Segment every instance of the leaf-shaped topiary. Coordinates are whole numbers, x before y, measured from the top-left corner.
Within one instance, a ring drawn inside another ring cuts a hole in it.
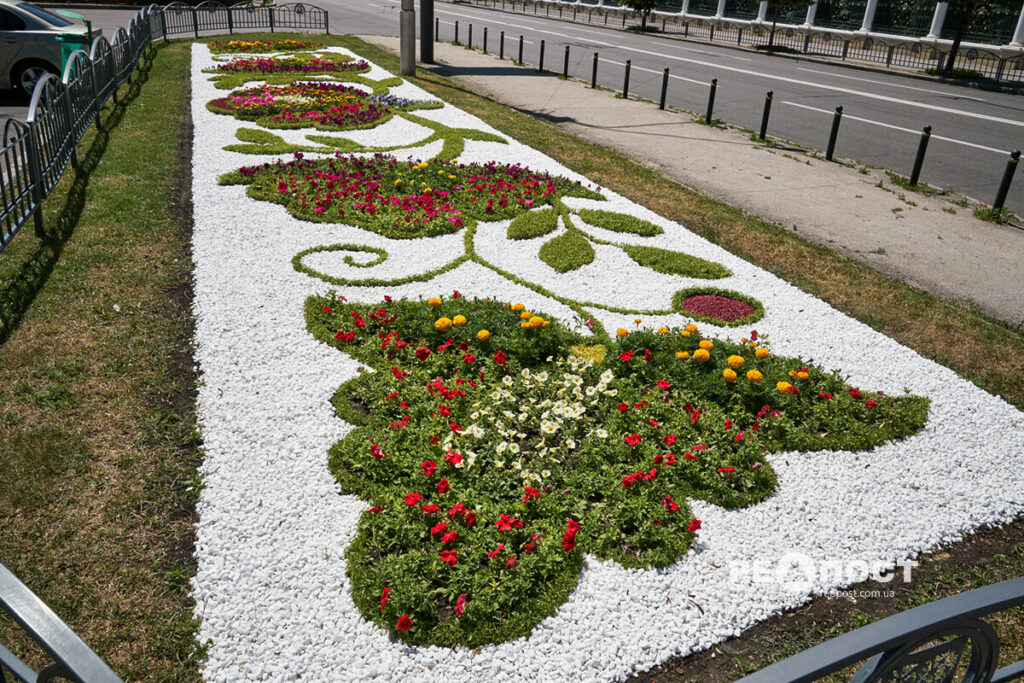
[[[664,567],[680,558],[700,528],[686,501],[697,498],[725,507],[749,506],[769,497],[778,485],[768,455],[780,450],[866,448],[913,433],[925,422],[929,401],[913,396],[897,398],[852,389],[836,374],[773,354],[755,332],[741,345],[703,338],[692,324],[681,330],[619,332],[617,339],[583,339],[545,315],[516,304],[461,298],[345,305],[331,294],[307,300],[306,321],[315,338],[349,353],[373,369],[343,384],[333,399],[339,415],[355,427],[330,450],[329,466],[345,490],[370,503],[346,556],[354,601],[364,615],[409,643],[472,646],[523,636],[564,602],[575,585],[585,552],[632,567]]]

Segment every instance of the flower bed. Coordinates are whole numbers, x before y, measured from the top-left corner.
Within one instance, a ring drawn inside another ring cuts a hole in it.
[[[674,656],[711,646],[774,614],[859,578],[822,572],[791,585],[780,562],[796,553],[819,568],[836,561],[885,566],[1022,513],[1021,412],[814,298],[611,191],[591,187],[584,197],[561,191],[513,215],[473,217],[454,230],[416,237],[374,229],[371,213],[300,212],[248,196],[253,188],[216,182],[247,162],[231,145],[306,145],[293,130],[277,136],[228,116],[213,116],[204,105],[219,95],[206,48],[195,46],[193,71],[196,360],[203,374],[197,403],[205,454],[194,588],[208,680],[283,679],[316,674],[326,680],[620,680]],[[414,121],[401,114],[372,129],[318,136],[332,144],[395,150],[399,165],[449,155],[461,166],[510,164],[587,190],[587,179],[446,104]],[[756,325],[701,324],[696,334],[676,302],[698,293],[757,298],[761,316]],[[560,416],[513,409],[557,398],[557,381],[569,382]],[[432,307],[417,297],[455,289],[466,294]],[[428,96],[407,83],[387,91],[417,101]],[[499,441],[492,416],[517,436]],[[556,246],[572,241],[574,256],[563,260]],[[583,399],[579,420],[576,415],[575,376]]]
[[[364,60],[356,60],[349,57],[333,56],[329,55],[297,55],[282,57],[247,57],[219,63],[205,72],[216,74],[214,82],[220,90],[240,87],[249,81],[260,80],[269,85],[277,85],[289,83],[301,77],[309,77],[315,75],[335,77],[366,72],[371,66]]]
[[[314,127],[321,130],[346,130],[376,126],[390,118],[394,111],[436,106],[432,103],[418,102],[391,95],[371,94],[352,86],[323,82],[298,82],[283,86],[262,85],[254,88],[239,90],[226,97],[212,100],[208,107],[216,113],[233,115],[238,119],[256,122],[270,128],[303,128]]]
[[[323,43],[315,41],[280,40],[268,41],[252,41],[239,39],[239,40],[209,42],[207,47],[213,54],[236,53],[263,53],[317,50],[324,47]]]

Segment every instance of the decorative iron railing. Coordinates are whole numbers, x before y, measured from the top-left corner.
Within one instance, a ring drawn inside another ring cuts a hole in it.
[[[95,38],[88,52],[79,49],[69,56],[61,78],[48,74],[35,85],[25,123],[9,119],[5,125],[0,147],[0,252],[30,218],[34,219],[36,234],[45,237],[41,209],[42,201],[52,192],[69,163],[77,167],[76,145],[108,100],[116,98],[118,88],[127,81],[154,40],[177,35],[255,30],[329,31],[328,11],[308,4],[257,5],[250,1],[228,6],[209,0],[194,8],[176,1],[164,7],[151,5],[140,10],[126,28],[118,28],[109,40],[102,36]]]

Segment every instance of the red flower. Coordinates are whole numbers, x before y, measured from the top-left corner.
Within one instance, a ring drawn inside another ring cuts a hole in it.
[[[630,446],[635,446],[640,443],[642,439],[639,434],[635,433],[631,435],[627,435],[624,439],[625,443]]]
[[[524,549],[525,553],[530,554],[535,550],[537,545],[541,539],[541,536],[535,533],[530,533],[530,541],[524,545]]]
[[[464,505],[461,501],[448,510],[448,517],[451,518],[461,514],[465,511]]]
[[[462,294],[457,290],[453,290],[452,300],[453,299],[458,299],[462,297]]]
[[[515,556],[510,556],[507,561],[505,567],[507,569],[516,568],[519,564]]]
[[[476,519],[476,513],[473,511],[467,511],[464,515],[464,521],[467,526],[471,526],[475,523]]]
[[[575,535],[579,531],[580,527],[579,523],[571,518],[567,518],[567,523],[566,527],[568,533]]]
[[[659,423],[655,420],[653,418],[649,418],[647,422],[656,429],[660,429],[660,423]]]
[[[457,466],[463,459],[463,456],[455,451],[449,450],[445,456],[446,461],[453,467]]]
[[[859,400],[862,396],[861,392],[854,388],[849,389],[849,393],[854,399],[858,399]]]
[[[735,471],[735,468],[731,466],[727,466],[729,467],[722,468],[718,468],[717,472],[720,474],[729,474]]]
[[[525,492],[524,490],[523,502],[528,503],[532,500],[539,500],[539,489],[527,486],[524,486]]]
[[[458,538],[458,532],[453,530],[446,533],[442,536],[441,541],[442,545],[446,545]]]
[[[467,363],[474,363],[476,359],[474,355],[470,353],[468,353],[463,355],[463,360]]]
[[[438,493],[442,494],[447,492],[450,488],[450,486],[446,479],[447,478],[442,477],[438,483],[436,488],[437,488]]]
[[[668,512],[674,512],[680,509],[678,504],[672,500],[671,495],[666,495],[662,500],[662,502]]]
[[[505,546],[502,542],[495,550],[489,551],[486,553],[489,560],[492,560],[505,550]]]
[[[751,341],[756,341],[758,337],[758,333],[756,329],[751,331],[750,336]]]
[[[619,355],[619,359],[623,362],[629,362],[633,355],[633,351],[629,350],[624,352]]]
[[[422,498],[421,494],[413,492],[410,492],[405,496],[404,501],[407,506],[412,507],[416,506]]]
[[[384,459],[385,456],[380,446],[374,443],[375,444],[371,444],[370,451],[374,459],[378,461]]]
[[[454,566],[457,562],[457,551],[447,551],[443,550],[439,552],[442,562]]]
[[[649,348],[645,348],[644,351],[644,356],[645,360],[647,363],[651,363],[653,359],[652,358],[652,353]]]
[[[431,514],[435,514],[440,510],[439,506],[435,504],[425,505],[421,506],[421,510],[426,514],[430,515]]]
[[[408,614],[403,614],[399,619],[396,625],[396,629],[402,631],[407,631],[413,626],[413,622]]]
[[[426,460],[421,463],[422,472],[426,476],[430,477],[434,475],[436,471],[436,463],[432,461]]]
[[[440,437],[436,436],[433,436],[430,441],[430,445],[435,445],[441,441]]]
[[[731,430],[732,426],[732,424],[731,419],[727,418],[725,422],[724,429],[728,431],[729,430]]]
[[[662,439],[666,446],[669,447],[673,446],[676,442],[678,438],[675,434],[669,434]]]
[[[407,374],[399,369],[398,367],[394,366],[390,369],[392,373],[397,380],[401,381]]]
[[[376,514],[381,512],[386,509],[383,505],[378,507],[373,507],[368,510],[369,515],[370,514]]]
[[[415,352],[415,356],[418,360],[423,361],[427,360],[431,354],[430,350],[425,347],[419,347]]]
[[[462,429],[458,424],[457,422],[454,422],[449,425],[452,432],[458,433],[462,431]]]
[[[700,519],[692,519],[688,526],[688,531],[692,533],[696,532],[700,529],[702,524]]]
[[[500,350],[495,353],[493,358],[495,363],[499,365],[503,365],[507,360],[507,356]]]
[[[670,389],[672,385],[668,381],[664,380],[659,380],[657,383],[658,388],[664,390]]]
[[[431,536],[445,533],[448,529],[448,525],[443,521],[432,527],[430,532]]]
[[[455,613],[459,616],[463,616],[465,609],[465,603],[467,595],[464,593],[459,595],[454,608]]]
[[[334,337],[335,340],[340,341],[352,341],[355,337],[355,332],[338,331]]]
[[[499,531],[509,531],[514,527],[519,529],[523,528],[523,523],[521,520],[509,516],[504,513],[501,513],[499,519],[495,523],[495,525]]]
[[[448,406],[441,404],[435,413],[441,416],[446,417],[450,416],[451,411]]]
[[[326,306],[322,306],[321,309],[323,312],[327,312],[328,313],[333,312],[333,309],[330,307]]]
[[[825,400],[831,400],[833,399],[833,395],[823,392],[819,392],[819,397]]]
[[[872,409],[876,407],[877,403],[872,399],[868,399],[865,404],[865,405],[868,409]]]
[[[569,551],[573,550],[576,546],[575,535],[570,534],[566,533],[563,537],[562,545],[565,550]]]
[[[384,607],[388,600],[388,597],[390,592],[390,588],[384,587],[382,592],[382,596],[380,600],[380,610],[383,611]]]

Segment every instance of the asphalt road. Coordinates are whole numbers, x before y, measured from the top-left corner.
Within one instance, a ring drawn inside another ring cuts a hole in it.
[[[505,56],[515,56],[522,34],[526,64],[538,64],[541,40],[545,41],[545,68],[560,72],[567,44],[570,49],[570,75],[590,82],[594,52],[599,53],[598,81],[601,86],[622,90],[625,60],[631,60],[630,95],[658,101],[664,68],[670,68],[667,104],[703,114],[707,107],[710,79],[718,78],[714,117],[725,122],[755,130],[760,126],[766,90],[775,91],[768,135],[811,148],[825,149],[837,104],[844,108],[835,155],[909,175],[923,125],[933,128],[921,179],[935,186],[952,188],[982,202],[992,203],[1010,150],[1024,147],[1024,98],[883,73],[870,72],[828,64],[775,57],[750,51],[693,43],[459,4],[435,3],[435,15],[440,21],[440,40],[453,40],[455,20],[460,22],[460,38],[464,43],[473,24],[473,45],[480,48],[484,26],[489,30],[488,50],[497,52],[500,31],[505,31]],[[315,3],[331,12],[331,33],[398,34],[399,0],[319,0]],[[109,36],[134,14],[119,10],[80,10]],[[1006,206],[1019,215],[1024,215],[1024,177],[1015,178]],[[19,116],[28,101],[14,101],[9,109],[0,92],[0,114]]]

